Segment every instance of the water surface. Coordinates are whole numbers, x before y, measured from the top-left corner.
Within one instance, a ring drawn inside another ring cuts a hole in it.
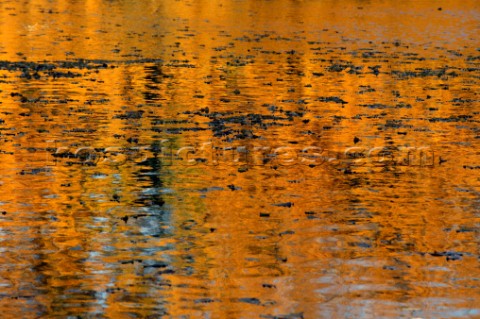
[[[479,130],[480,112],[480,8],[477,1],[249,1],[245,0],[205,1],[12,1],[0,0],[0,310],[6,318],[332,318],[480,318],[480,225]]]

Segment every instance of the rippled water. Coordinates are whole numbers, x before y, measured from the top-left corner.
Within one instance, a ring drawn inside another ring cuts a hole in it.
[[[12,1],[0,0],[0,310],[4,318],[380,318],[480,318],[480,165],[478,148],[480,144],[480,7],[478,1],[289,1],[285,0],[137,1]]]

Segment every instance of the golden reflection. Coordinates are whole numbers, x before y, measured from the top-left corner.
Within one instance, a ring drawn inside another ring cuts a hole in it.
[[[478,316],[478,191],[478,93],[479,46],[477,41],[479,8],[477,1],[287,1],[36,1],[18,2],[0,1],[0,169],[1,311],[10,317],[20,311],[24,318],[83,316],[114,318],[373,318]]]

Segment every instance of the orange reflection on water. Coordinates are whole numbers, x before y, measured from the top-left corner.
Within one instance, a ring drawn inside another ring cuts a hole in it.
[[[1,310],[8,318],[21,311],[21,317],[178,318],[474,318],[479,316],[479,224],[478,131],[479,9],[476,1],[341,1],[132,1],[0,2],[0,201],[0,264]]]

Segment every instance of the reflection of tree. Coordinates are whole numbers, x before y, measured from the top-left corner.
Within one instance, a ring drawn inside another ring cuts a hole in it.
[[[142,93],[146,102],[154,102],[160,100],[161,96],[159,92],[160,88],[159,87],[162,83],[164,78],[169,76],[163,74],[162,69],[160,64],[155,64],[151,65],[145,65],[145,72],[146,76],[145,78],[146,82],[144,86],[145,89]]]
[[[136,203],[144,205],[148,207],[154,205],[161,207],[165,204],[164,200],[161,197],[160,192],[163,187],[163,182],[161,178],[162,174],[162,157],[160,156],[161,150],[161,146],[159,143],[153,142],[151,147],[152,157],[149,157],[145,160],[138,164],[141,168],[135,173],[139,182],[144,185],[146,189],[150,189],[152,193],[144,192],[139,198],[135,200]],[[150,184],[144,184],[147,180]]]

